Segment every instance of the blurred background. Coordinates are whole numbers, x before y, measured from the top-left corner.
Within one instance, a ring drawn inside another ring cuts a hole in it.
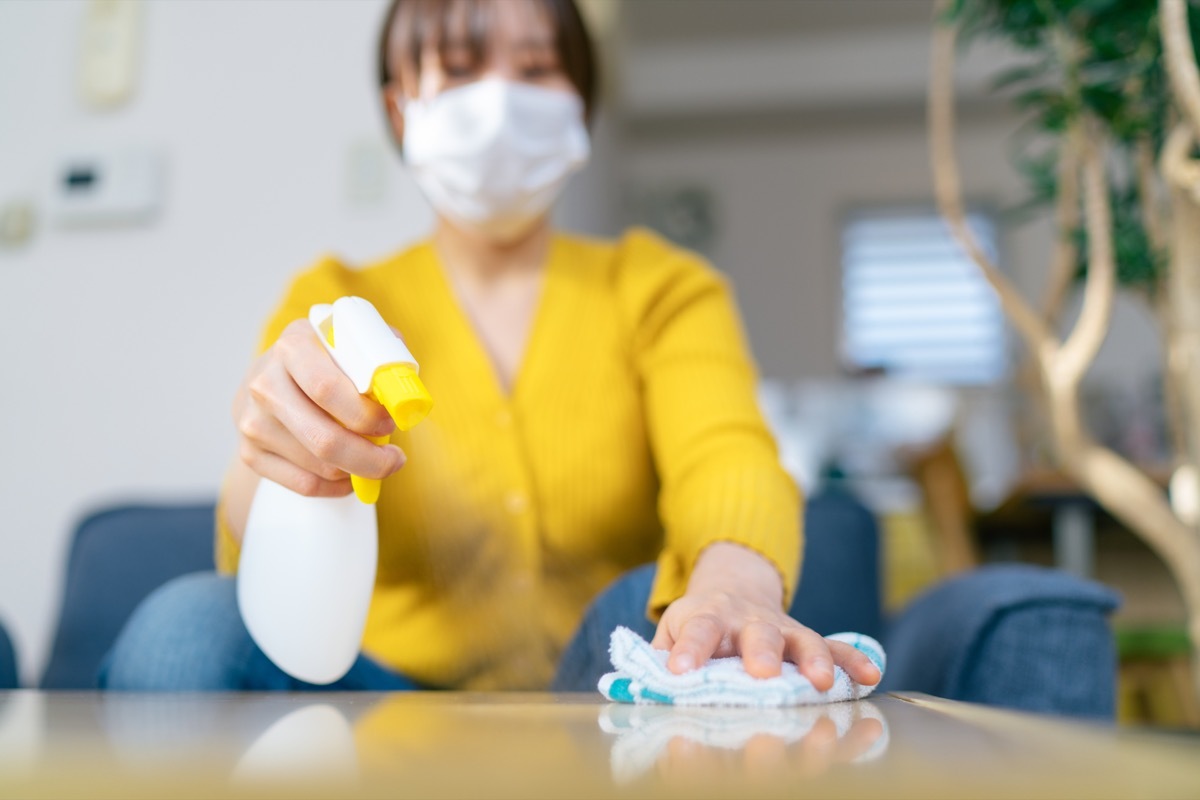
[[[0,496],[4,525],[0,555],[0,615],[16,637],[24,675],[38,675],[52,635],[71,527],[88,511],[119,500],[212,498],[235,445],[228,409],[264,321],[292,274],[329,250],[357,262],[385,255],[424,235],[433,218],[388,141],[371,70],[384,0],[0,2],[0,294],[4,299]],[[989,291],[951,243],[933,208],[924,115],[932,2],[916,0],[580,0],[599,43],[606,73],[592,161],[559,208],[563,227],[602,236],[642,223],[705,255],[732,280],[764,380],[762,396],[789,468],[810,492],[831,481],[858,491],[883,521],[888,600],[894,605],[969,559],[1053,562],[1124,589],[1124,620],[1176,623],[1183,615],[1165,572],[1149,552],[1084,501],[1027,482],[1043,455],[1018,384],[1020,354]],[[1013,217],[1026,189],[1008,156],[1021,118],[988,89],[992,75],[1020,58],[984,41],[963,56],[958,72],[960,151],[974,227],[1018,287],[1030,298],[1042,292],[1053,236],[1049,217]],[[1097,436],[1144,464],[1165,456],[1158,386],[1158,336],[1148,311],[1136,298],[1121,296],[1107,342],[1088,378],[1087,415]],[[947,464],[961,505],[937,510],[939,465]],[[969,526],[968,541],[952,531],[955,518]],[[106,191],[87,192],[102,173]]]

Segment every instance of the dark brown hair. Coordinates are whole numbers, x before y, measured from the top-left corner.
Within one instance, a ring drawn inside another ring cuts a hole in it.
[[[499,0],[392,0],[387,10],[379,36],[377,69],[380,88],[386,87],[395,76],[388,62],[393,41],[402,47],[403,68],[413,70],[413,76],[419,76],[422,48],[431,40],[435,42],[441,56],[445,58],[446,38],[443,33],[451,26],[456,13],[464,13],[468,34],[468,45],[475,61],[482,61],[485,54],[489,7]],[[583,100],[586,120],[590,121],[594,112],[598,80],[592,41],[574,0],[536,0],[550,20],[560,65]]]

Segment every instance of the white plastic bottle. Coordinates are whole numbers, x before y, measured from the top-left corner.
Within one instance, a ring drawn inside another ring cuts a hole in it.
[[[255,642],[276,665],[294,677],[313,684],[330,684],[346,674],[358,655],[374,584],[378,546],[375,504],[380,490],[380,481],[351,476],[355,493],[341,498],[309,498],[264,478],[260,479],[245,527],[237,581],[238,610]],[[313,305],[308,317],[324,346],[358,390],[383,404],[401,431],[410,429],[428,414],[433,403],[420,379],[416,360],[369,302],[359,297],[343,297],[331,304]]]

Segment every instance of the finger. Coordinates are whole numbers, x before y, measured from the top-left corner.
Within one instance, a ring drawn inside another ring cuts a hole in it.
[[[856,721],[842,738],[837,747],[836,760],[845,763],[851,763],[870,750],[875,743],[882,735],[884,731],[883,724],[878,720],[867,716]]]
[[[877,684],[882,676],[879,670],[867,655],[858,650],[848,643],[836,641],[826,641],[835,663],[846,671],[851,679],[862,685],[872,686]]]
[[[664,615],[663,619],[659,622],[654,636],[651,642],[651,648],[659,650],[670,650],[676,642],[670,633],[667,617]]]
[[[811,778],[824,773],[832,766],[838,742],[837,728],[833,720],[827,716],[823,716],[814,723],[812,728],[797,745],[799,773],[805,777]]]
[[[738,637],[738,648],[746,672],[755,678],[766,678],[778,676],[781,672],[782,661],[785,647],[785,638],[779,626],[764,622],[751,622],[744,627]]]
[[[833,661],[826,641],[817,633],[803,626],[798,625],[784,632],[787,644],[785,653],[788,659],[796,665],[801,674],[807,678],[818,691],[826,691],[832,687],[834,682]]]
[[[344,374],[321,344],[315,332],[302,320],[288,328],[276,344],[284,368],[301,391],[319,407],[343,426],[359,434],[377,436],[389,434],[395,429],[394,423],[382,405],[360,394],[350,379]]]
[[[788,743],[783,737],[768,733],[759,733],[752,736],[744,745],[742,758],[746,776],[751,779],[770,780],[775,779],[783,766],[787,763]]]
[[[336,481],[348,479],[350,474],[333,465],[322,462],[306,449],[278,419],[261,409],[257,403],[252,402],[247,404],[242,416],[237,423],[238,431],[249,444],[280,457],[305,470],[329,481]]]
[[[680,674],[696,668],[708,661],[716,651],[725,635],[724,626],[718,618],[710,614],[699,614],[684,621],[667,662],[668,669],[676,674]]]
[[[376,445],[361,436],[346,429],[313,402],[293,383],[280,380],[276,384],[271,395],[261,399],[268,404],[268,411],[275,416],[301,445],[321,462],[332,465],[349,473],[367,478],[382,479],[396,472],[405,462],[404,454],[394,445]]]
[[[303,496],[314,497],[341,497],[351,493],[352,487],[349,479],[330,481],[303,469],[281,457],[245,442],[240,452],[241,459],[257,474]]]

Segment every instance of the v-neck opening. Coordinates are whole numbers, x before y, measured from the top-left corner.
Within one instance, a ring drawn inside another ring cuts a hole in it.
[[[506,403],[512,403],[524,391],[523,387],[531,381],[530,375],[534,370],[543,333],[551,304],[551,295],[555,284],[556,262],[560,261],[561,236],[557,233],[551,233],[533,312],[511,383],[506,386],[498,362],[493,356],[481,331],[466,307],[432,239],[426,243],[427,255],[431,267],[448,303],[453,307],[461,337],[490,378],[490,383],[497,398]]]

